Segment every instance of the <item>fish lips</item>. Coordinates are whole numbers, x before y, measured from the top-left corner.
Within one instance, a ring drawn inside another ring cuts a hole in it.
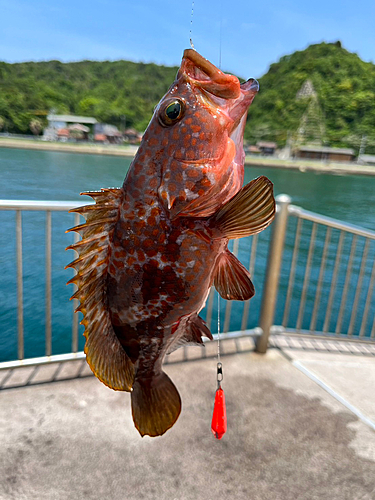
[[[251,78],[241,84],[236,76],[223,73],[223,72],[193,49],[185,49],[178,77],[184,76],[190,83],[200,88],[203,93],[212,103],[225,112],[233,122],[233,130],[237,126],[242,117],[246,112],[259,89],[259,84],[256,79]]]
[[[236,154],[234,160],[237,164],[244,164],[243,140],[244,130],[247,118],[247,111],[259,89],[259,82],[252,78],[241,84],[241,96],[228,106],[227,111],[228,116],[232,119],[232,125],[230,133],[230,137],[234,143],[236,148]]]
[[[228,122],[229,128],[228,132],[236,147],[236,154],[235,159],[236,163],[242,163],[244,159],[243,146],[243,134],[246,121],[247,111],[259,89],[259,84],[257,80],[251,78],[241,84],[236,76],[223,73],[223,72],[193,49],[185,49],[180,69],[178,73],[178,78],[183,77],[191,84],[201,89],[201,98],[207,104],[219,109],[229,118]]]
[[[185,49],[180,69],[178,73],[178,77],[185,76],[189,82],[198,86],[205,91],[219,98],[228,99],[235,99],[241,96],[240,84],[238,78],[233,75],[223,73],[223,72],[193,49]]]

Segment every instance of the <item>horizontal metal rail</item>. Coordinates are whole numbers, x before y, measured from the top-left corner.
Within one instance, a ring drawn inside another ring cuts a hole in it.
[[[88,202],[74,201],[45,201],[23,200],[0,200],[0,210],[16,210],[39,211],[61,211],[65,212],[72,209],[82,206],[88,205],[93,203],[89,201]]]
[[[375,232],[352,224],[343,222],[336,219],[325,216],[312,212],[303,209],[294,205],[290,205],[288,208],[289,214],[307,220],[321,224],[347,232],[375,240]]]
[[[254,308],[247,300],[240,315],[232,301],[222,308],[223,320],[223,331],[225,337],[256,336],[259,350],[263,352],[267,347],[268,335],[285,332],[292,332],[299,335],[370,342],[375,342],[375,328],[374,305],[375,281],[374,246],[375,232],[370,230],[311,212],[290,204],[290,199],[282,194],[277,201],[277,213],[270,242],[261,235],[235,242],[233,250],[247,266],[252,276],[261,267],[260,275],[268,274],[260,303],[261,314],[257,323],[250,317],[250,330],[248,326],[249,310]],[[52,330],[53,306],[52,302],[53,260],[55,255],[52,249],[52,212],[62,212],[93,203],[89,201],[56,201],[0,200],[0,211],[15,211],[15,259],[17,274],[15,285],[17,292],[17,360],[0,363],[0,369],[4,369],[65,361],[84,358],[83,352],[79,351],[78,332],[78,313],[73,314],[71,352],[53,356]],[[22,211],[40,211],[45,213],[45,356],[32,358],[25,350],[24,325],[24,282],[26,274],[23,269],[23,247],[27,244],[22,237],[25,223],[22,216]],[[209,295],[205,312],[208,325],[213,322],[218,294],[212,289]],[[291,245],[289,273],[287,277],[283,267],[285,248],[284,239]],[[275,319],[280,296],[281,284],[285,302],[279,320]],[[287,227],[290,215],[299,220],[293,233]],[[301,279],[300,257],[302,252],[305,256],[305,268]],[[349,324],[348,332],[344,334],[341,328],[345,322]],[[78,225],[80,218],[79,214],[74,214],[74,224]],[[339,295],[337,289],[340,279],[344,284]],[[353,293],[349,293],[354,281],[357,287]],[[295,316],[295,324],[290,324],[290,314]],[[268,248],[268,256],[265,262],[264,248]],[[73,305],[76,309],[78,304],[76,298]],[[80,237],[75,233],[74,242]],[[296,309],[296,294],[299,304]],[[331,274],[327,280],[328,270]],[[339,231],[338,239],[335,231]]]

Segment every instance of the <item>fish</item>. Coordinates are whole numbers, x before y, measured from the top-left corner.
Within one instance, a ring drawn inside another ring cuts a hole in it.
[[[107,386],[115,390],[130,392],[133,422],[141,436],[161,436],[176,423],[181,411],[181,399],[177,389],[162,367],[165,355],[184,345],[203,345],[203,336],[212,340],[212,335],[204,320],[199,316],[212,286],[227,300],[249,300],[255,293],[248,269],[228,250],[228,240],[257,234],[271,223],[276,212],[272,181],[262,175],[243,187],[244,175],[243,133],[249,107],[259,89],[258,81],[251,79],[241,84],[237,77],[223,72],[193,49],[186,49],[176,79],[157,106],[121,188],[103,188],[99,191],[80,193],[89,196],[96,202],[71,211],[85,216],[86,222],[70,229],[80,234],[81,240],[68,247],[78,252],[78,258],[68,265],[77,271],[70,281],[78,287],[72,297],[80,301],[78,309],[83,315],[86,359],[95,376]]]

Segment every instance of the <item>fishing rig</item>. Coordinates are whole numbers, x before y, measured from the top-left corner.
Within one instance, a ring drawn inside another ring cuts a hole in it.
[[[218,331],[217,344],[218,348],[217,357],[217,387],[215,395],[213,414],[212,418],[211,427],[212,432],[216,439],[221,439],[225,433],[227,429],[227,422],[226,411],[225,398],[224,391],[221,386],[221,383],[223,379],[223,369],[220,357],[220,298],[218,293]]]
[[[217,354],[217,387],[215,395],[213,413],[211,424],[211,429],[216,439],[220,440],[226,432],[227,426],[226,408],[224,391],[221,386],[221,383],[223,379],[223,369],[220,357],[220,298],[218,293],[218,328],[217,345],[218,349]],[[189,37],[191,48],[195,50],[192,38],[192,31],[194,11],[194,0],[192,0]],[[219,67],[221,70],[221,52],[222,30],[222,0],[220,3],[220,30],[219,63]]]

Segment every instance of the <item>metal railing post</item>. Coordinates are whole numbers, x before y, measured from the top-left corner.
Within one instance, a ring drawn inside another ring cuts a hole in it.
[[[288,207],[291,202],[291,198],[287,195],[283,195],[276,196],[277,208],[275,219],[272,225],[272,230],[267,261],[266,275],[262,298],[259,326],[262,330],[262,334],[258,339],[256,343],[256,351],[260,353],[266,353],[271,327],[273,324],[276,304],[278,284],[279,280],[281,263],[288,217]]]

